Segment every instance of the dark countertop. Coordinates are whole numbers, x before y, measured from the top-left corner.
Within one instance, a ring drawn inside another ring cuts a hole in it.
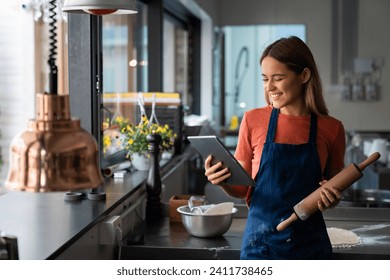
[[[191,236],[185,229],[181,222],[170,223],[168,218],[165,218],[159,222],[155,222],[145,225],[144,229],[140,229],[139,234],[143,236],[141,239],[142,244],[132,244],[134,236],[124,240],[122,250],[122,259],[214,259],[239,259],[240,254],[239,250],[241,242],[241,236],[246,219],[238,218],[234,219],[230,228],[222,237],[212,238],[199,238]]]
[[[9,191],[0,188],[0,231],[8,236],[16,236],[18,245],[19,259],[30,260],[55,259],[71,246],[91,229],[97,225],[126,200],[142,187],[148,175],[147,171],[127,172],[123,179],[106,178],[101,187],[97,191],[103,190],[106,195],[106,200],[91,200],[84,198],[79,201],[65,201],[65,192],[38,193]],[[176,156],[170,160],[161,162],[161,176],[171,171],[172,167],[191,155],[193,151],[187,149],[182,155]],[[85,197],[92,189],[82,190]]]
[[[39,193],[9,192],[0,196],[0,230],[9,235],[13,235],[18,238],[19,258],[27,260],[38,259],[55,259],[89,230],[103,219],[122,201],[132,194],[144,181],[147,174],[143,172],[137,172],[127,176],[123,181],[108,180],[105,184],[106,200],[102,201],[93,201],[86,199],[76,202],[64,201],[64,192],[46,193]],[[206,238],[197,238],[188,234],[181,223],[169,223],[169,219],[165,218],[160,222],[147,223],[139,232],[144,236],[144,244],[137,244],[139,236],[135,234],[123,240],[122,259],[238,259],[242,233],[245,225],[246,218],[234,218],[231,228],[222,237],[210,239]],[[328,227],[335,227],[352,230],[362,238],[362,244],[354,247],[334,250],[334,259],[390,259],[390,209],[380,208],[338,208],[324,212]]]
[[[65,192],[40,193],[12,192],[3,192],[0,188],[0,231],[8,235],[17,237],[19,253],[19,258],[25,260],[56,259],[97,225],[140,189],[147,177],[147,171],[141,172],[127,173],[123,179],[106,179],[102,187],[107,196],[105,200],[97,201],[86,199],[72,202],[64,200]],[[245,225],[245,218],[237,216],[228,232],[224,236],[214,239],[202,239],[191,236],[185,230],[181,223],[170,224],[167,217],[158,223],[147,224],[140,232],[144,237],[144,244],[137,244],[139,236],[135,234],[124,240],[125,245],[122,249],[123,258],[173,258],[182,258],[238,259],[242,233]],[[326,211],[325,218],[329,226],[353,230],[361,236],[363,244],[347,249],[341,249],[335,250],[335,258],[390,259],[390,208],[340,208]],[[184,156],[174,158],[161,168],[161,174],[167,174],[175,164],[179,164]],[[91,192],[87,189],[85,193]],[[242,209],[241,213],[246,212]]]
[[[112,180],[107,180],[104,185],[104,190],[106,194],[106,200],[96,201],[87,199],[83,199],[79,201],[64,201],[65,192],[38,193],[20,192],[9,191],[0,196],[0,230],[6,234],[17,238],[19,253],[19,259],[33,260],[34,259],[54,259],[79,238],[90,229],[97,224],[121,202],[133,193],[144,181],[146,177],[146,172],[135,172],[119,182]]]
[[[233,221],[231,228],[221,237],[215,238],[199,238],[191,236],[185,229],[181,223],[170,223],[168,217],[158,223],[146,224],[143,229],[139,230],[138,242],[141,235],[142,242],[138,244],[134,243],[135,235],[130,236],[127,243],[125,238],[122,250],[122,258],[127,259],[239,259],[242,233],[247,219],[236,217]],[[328,227],[335,227],[353,231],[361,238],[362,244],[347,248],[334,248],[333,259],[390,259],[390,209],[348,208],[338,208],[340,209],[329,210],[325,216],[326,222]]]
[[[346,248],[334,249],[334,259],[383,259],[390,260],[390,208],[341,207],[338,207],[334,209],[325,211],[324,216],[328,227],[335,227],[353,231],[355,233],[361,238],[361,244],[350,248]]]

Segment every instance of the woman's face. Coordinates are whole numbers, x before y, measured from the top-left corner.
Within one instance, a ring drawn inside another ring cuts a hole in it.
[[[310,76],[310,72],[306,68],[301,74],[297,74],[288,69],[286,65],[271,57],[265,57],[261,63],[262,73],[262,78],[263,80],[265,93],[274,107],[279,108],[281,113],[289,115],[307,115],[308,113],[306,109],[303,92],[304,83],[308,81],[307,76]]]

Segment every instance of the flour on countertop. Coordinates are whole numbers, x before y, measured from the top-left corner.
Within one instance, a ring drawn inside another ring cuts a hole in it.
[[[369,225],[365,225],[362,227],[361,227],[353,230],[356,232],[362,232],[378,230],[385,228],[390,227],[390,224],[386,223],[388,224],[379,224]]]
[[[381,224],[365,225],[359,228],[354,229],[353,231],[358,234],[361,233],[361,243],[367,245],[374,245],[389,244],[390,240],[390,236],[388,235],[383,235],[383,232],[380,230],[390,227],[390,223],[383,223]],[[367,236],[363,236],[364,233],[375,232],[373,231],[378,231],[377,233],[368,235]]]
[[[355,233],[349,230],[347,230],[339,228],[329,227],[331,228],[327,228],[327,231],[333,248],[348,248],[361,244],[361,238]]]

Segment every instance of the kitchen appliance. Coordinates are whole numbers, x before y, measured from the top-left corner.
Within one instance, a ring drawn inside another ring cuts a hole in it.
[[[276,228],[278,231],[282,231],[288,227],[292,223],[298,219],[305,220],[318,210],[318,202],[321,198],[321,192],[323,188],[330,187],[335,187],[341,192],[345,190],[355,182],[360,179],[363,175],[362,171],[369,165],[375,162],[380,158],[380,154],[377,152],[371,155],[364,161],[358,165],[353,163],[351,164],[309,195],[294,206],[294,213],[290,217],[279,224]]]

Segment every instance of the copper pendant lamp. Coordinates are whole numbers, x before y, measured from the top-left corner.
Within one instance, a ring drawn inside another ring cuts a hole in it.
[[[98,160],[98,149],[96,141],[91,134],[80,127],[80,120],[71,118],[69,104],[69,95],[57,93],[57,67],[55,63],[56,49],[56,37],[55,0],[51,0],[51,21],[50,26],[50,53],[48,61],[50,70],[49,75],[49,88],[48,92],[36,94],[36,111],[35,118],[29,121],[27,130],[16,136],[11,143],[10,152],[10,166],[6,182],[6,187],[13,190],[37,192],[62,191],[70,191],[89,188],[97,188],[103,181]]]
[[[78,190],[88,188],[97,188],[102,182],[98,160],[98,150],[96,141],[91,135],[80,127],[80,119],[71,119],[69,111],[69,96],[49,93],[37,93],[36,98],[36,114],[35,119],[29,121],[27,130],[14,138],[11,144],[10,153],[10,159],[11,163],[6,182],[6,186],[11,189],[23,191],[41,192]]]
[[[66,12],[83,13],[87,13],[96,15],[117,14],[133,14],[137,12],[136,0],[65,0],[64,5],[62,11]]]

